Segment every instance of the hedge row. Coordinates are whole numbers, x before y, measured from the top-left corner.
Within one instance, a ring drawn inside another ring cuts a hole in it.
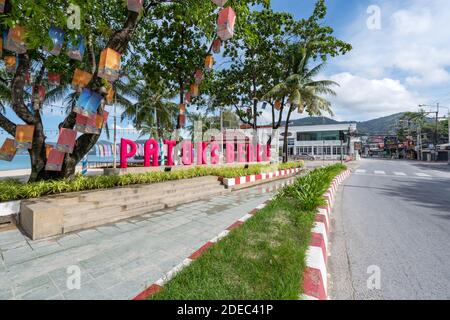
[[[23,183],[16,180],[7,179],[0,182],[0,202],[23,199],[36,198],[48,195],[89,190],[102,189],[139,184],[147,184],[174,180],[185,179],[204,176],[215,176],[228,178],[255,174],[276,169],[286,169],[295,168],[303,166],[303,162],[289,162],[284,164],[268,165],[251,165],[247,167],[198,167],[181,170],[166,172],[152,172],[136,174],[127,174],[119,176],[85,176],[77,175],[71,179],[41,181],[30,183]]]

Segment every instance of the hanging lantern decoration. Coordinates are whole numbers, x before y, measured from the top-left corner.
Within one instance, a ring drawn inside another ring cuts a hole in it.
[[[178,125],[181,129],[182,128],[185,126],[186,119],[186,115],[184,114],[179,114],[178,117]]]
[[[189,92],[188,91],[185,95],[185,103],[190,103],[191,101],[191,93]]]
[[[220,7],[223,7],[228,0],[212,0],[213,3]]]
[[[118,79],[119,77],[120,66],[121,54],[111,48],[107,48],[102,51],[100,58],[98,73],[99,77],[112,82]]]
[[[281,101],[277,100],[275,102],[275,108],[278,110],[282,109],[281,108]]]
[[[127,0],[127,8],[130,12],[131,11],[139,13],[142,11],[143,7],[143,0]]]
[[[45,99],[45,87],[42,85],[34,85],[32,90],[33,104],[34,110],[39,110]]]
[[[46,151],[46,158],[48,159],[50,152],[54,147],[52,146],[54,145],[47,144],[45,145]]]
[[[59,28],[51,27],[49,31],[49,36],[51,40],[53,45],[52,49],[45,47],[44,50],[53,55],[57,56],[60,54],[64,41],[64,32],[63,30]]]
[[[8,161],[12,161],[15,155],[17,150],[15,146],[15,142],[14,139],[7,138],[0,149],[0,160]]]
[[[8,33],[7,39],[5,47],[8,50],[19,54],[23,54],[26,53],[27,49],[25,42],[25,28],[20,26],[16,26],[16,27],[10,29]]]
[[[214,40],[212,46],[212,51],[217,54],[218,53],[220,53],[221,49],[221,42],[220,38],[218,38]]]
[[[45,169],[47,171],[60,171],[62,170],[62,166],[64,161],[65,153],[52,148],[49,153]]]
[[[60,84],[60,78],[61,78],[60,74],[53,72],[49,72],[48,74],[48,78],[49,84],[57,86],[61,85]]]
[[[29,71],[28,70],[25,74],[25,83],[29,85],[31,82],[31,75]]]
[[[266,110],[267,104],[267,102],[263,102],[262,107],[263,110]]]
[[[234,11],[231,7],[227,7],[227,8],[222,9],[219,14],[217,25],[217,33],[221,40],[225,41],[232,38],[234,34],[234,27],[236,19],[236,15]]]
[[[87,86],[92,79],[93,75],[88,72],[84,71],[80,69],[76,69],[72,80],[72,88],[78,91]]]
[[[60,131],[57,143],[55,147],[56,150],[65,153],[71,154],[73,151],[75,144],[77,135],[76,131],[71,129],[61,128]]]
[[[248,117],[252,117],[252,108],[250,107],[248,108],[247,108],[246,112]]]
[[[197,97],[199,94],[199,88],[197,84],[191,84],[190,89],[190,93],[191,97]]]
[[[186,112],[186,104],[179,104],[179,114],[185,114]]]
[[[33,138],[34,132],[34,126],[32,125],[17,125],[16,127],[15,140],[15,147],[18,149],[31,149],[32,145]]]
[[[76,119],[75,130],[81,133],[94,134],[98,134],[98,131],[96,127],[96,115],[89,116],[85,116],[81,114],[77,113]]]
[[[85,116],[91,116],[97,113],[97,111],[101,104],[102,98],[103,100],[102,96],[97,93],[85,88],[80,95],[76,103],[76,105],[73,109],[74,112],[79,113]]]
[[[75,60],[82,61],[86,48],[84,40],[84,36],[78,35],[77,40],[77,42],[69,42],[67,46],[67,54],[70,58]]]
[[[16,69],[16,61],[17,61],[15,56],[5,56],[5,58],[4,59],[7,72],[12,73],[14,73]]]
[[[214,57],[211,55],[207,55],[205,59],[205,68],[208,69],[212,69],[214,64]]]
[[[194,76],[195,80],[195,83],[198,85],[200,85],[204,77],[203,72],[199,69],[197,70],[196,71]]]
[[[102,115],[97,114],[96,117],[96,129],[98,129],[98,133],[100,133],[100,131],[103,127],[105,122],[106,123],[107,122],[109,115],[110,114],[106,111],[105,112],[104,110]]]
[[[0,0],[0,13],[4,13],[5,11],[6,0]]]

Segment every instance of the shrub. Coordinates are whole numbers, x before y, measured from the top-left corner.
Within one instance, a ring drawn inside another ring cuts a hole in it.
[[[87,176],[77,175],[70,179],[54,180],[42,181],[30,183],[22,183],[18,180],[8,179],[0,181],[0,202],[5,201],[33,198],[54,194],[58,194],[72,192],[119,187],[138,184],[147,184],[174,180],[185,179],[210,175],[229,178],[234,177],[256,174],[276,168],[286,169],[304,166],[302,162],[290,162],[273,166],[257,164],[246,167],[197,167],[174,171],[166,172],[151,172],[136,174],[127,174],[120,176]]]

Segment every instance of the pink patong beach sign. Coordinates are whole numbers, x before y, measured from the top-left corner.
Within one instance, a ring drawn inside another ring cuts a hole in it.
[[[172,140],[164,140],[166,162],[166,166],[175,166],[175,160],[179,160],[178,164],[187,166],[192,165],[218,165],[222,163],[230,164],[237,163],[263,162],[270,161],[270,146],[258,144],[245,143],[226,143],[222,149],[222,144],[215,141],[209,142],[197,142],[195,145],[195,159],[194,156],[194,144],[188,140],[182,141],[180,146],[181,154],[176,154],[175,150],[178,150],[176,141]],[[150,139],[145,143],[144,158],[144,167],[155,167],[159,165],[158,160],[158,156],[160,153],[158,142],[154,139]],[[120,156],[120,168],[128,168],[128,159],[135,157],[137,150],[137,145],[134,141],[126,139],[121,139]]]

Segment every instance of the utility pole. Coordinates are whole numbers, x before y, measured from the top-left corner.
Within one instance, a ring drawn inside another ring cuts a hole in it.
[[[435,141],[434,148],[435,152],[434,159],[436,162],[438,159],[438,129],[439,119],[438,121],[439,115],[439,103],[437,103],[437,109],[435,121],[435,136],[434,143]]]

